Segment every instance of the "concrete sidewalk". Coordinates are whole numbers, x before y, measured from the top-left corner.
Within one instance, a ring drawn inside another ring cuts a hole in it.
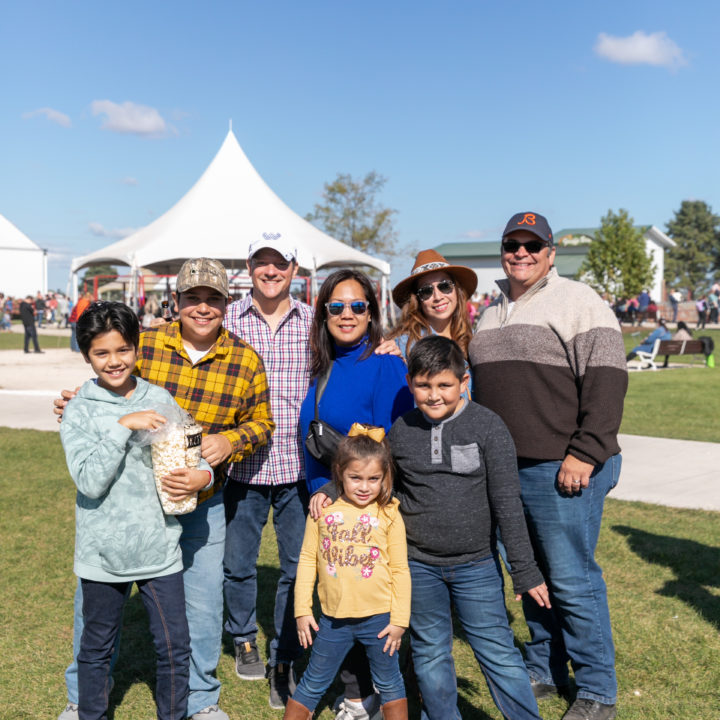
[[[623,455],[623,464],[620,482],[610,496],[621,500],[634,500],[670,506],[720,511],[720,443],[710,443],[627,435],[621,435],[619,440]],[[48,349],[43,355],[25,354],[20,350],[0,351],[0,426],[56,431],[59,427],[52,412],[52,399],[58,396],[61,388],[73,389],[94,375],[80,354],[64,349]]]

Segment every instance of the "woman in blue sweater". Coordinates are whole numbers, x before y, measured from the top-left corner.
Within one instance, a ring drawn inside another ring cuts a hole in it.
[[[318,297],[310,338],[312,352],[311,383],[300,413],[301,437],[306,437],[311,420],[315,418],[315,402],[318,379],[324,377],[330,368],[329,379],[318,404],[318,417],[342,434],[346,434],[354,422],[383,427],[387,433],[395,419],[412,409],[414,402],[405,379],[407,369],[402,359],[393,355],[378,355],[374,352],[382,340],[382,329],[378,302],[371,283],[363,273],[349,268],[332,273],[322,285]],[[370,719],[380,718],[379,699],[374,693],[367,662],[362,646],[356,646],[349,654],[340,674],[346,688],[344,701],[337,718],[349,718],[362,714],[361,702]],[[330,468],[317,461],[305,450],[306,479],[311,495],[331,478]]]

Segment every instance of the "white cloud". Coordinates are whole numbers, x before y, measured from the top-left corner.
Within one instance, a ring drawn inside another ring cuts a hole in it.
[[[105,116],[100,128],[123,134],[135,134],[148,137],[162,137],[171,134],[177,134],[177,130],[165,121],[157,109],[127,101],[119,105],[109,100],[94,100],[91,104],[91,111],[94,116],[101,115]]]
[[[22,117],[25,119],[29,119],[38,116],[43,116],[52,122],[63,127],[68,128],[73,125],[69,116],[55,109],[47,107],[43,107],[23,114]]]
[[[101,223],[95,222],[90,222],[88,226],[91,233],[96,236],[117,239],[122,239],[134,233],[137,229],[132,227],[124,228],[106,229]]]
[[[502,231],[502,227],[493,227],[495,228],[483,229],[472,229],[461,233],[459,237],[467,239],[479,240],[498,239]]]
[[[136,178],[128,176],[128,177],[123,178],[121,181],[122,184],[130,186],[136,186],[138,185],[138,181]]]
[[[663,31],[647,34],[643,31],[637,31],[631,35],[626,37],[613,36],[603,33],[599,34],[594,49],[596,54],[612,62],[629,65],[638,64],[644,64],[668,68],[674,70],[684,65],[688,62],[682,49]]]

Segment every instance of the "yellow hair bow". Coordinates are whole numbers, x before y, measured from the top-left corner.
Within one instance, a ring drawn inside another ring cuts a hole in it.
[[[363,436],[367,436],[378,443],[382,442],[385,437],[385,431],[382,427],[378,427],[361,424],[356,422],[357,423],[353,423],[348,433],[348,437]]]

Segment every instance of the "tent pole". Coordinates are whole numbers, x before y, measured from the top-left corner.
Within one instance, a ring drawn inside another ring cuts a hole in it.
[[[316,300],[318,292],[317,281],[317,270],[314,266],[311,270],[311,294],[312,306],[314,307]]]

